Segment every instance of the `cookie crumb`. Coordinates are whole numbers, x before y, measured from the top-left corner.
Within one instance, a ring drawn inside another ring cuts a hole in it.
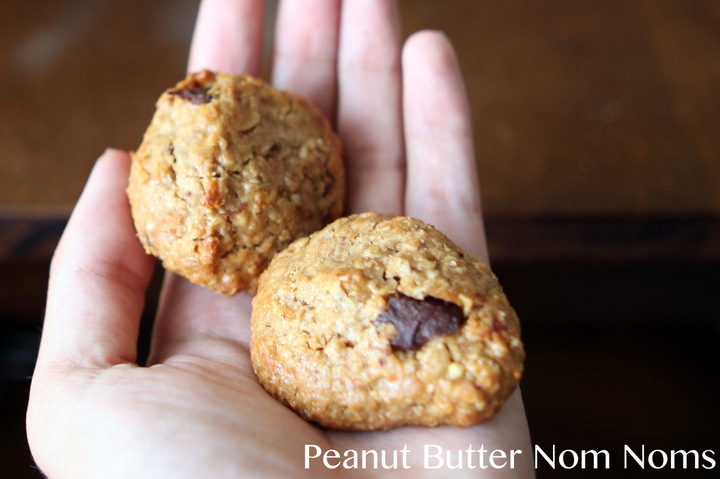
[[[447,377],[450,379],[458,379],[464,376],[465,370],[464,366],[461,364],[456,362],[452,362],[448,365],[447,372]]]

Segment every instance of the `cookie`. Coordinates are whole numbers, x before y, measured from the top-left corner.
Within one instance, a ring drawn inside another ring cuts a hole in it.
[[[434,426],[438,425],[471,426],[492,417],[517,387],[523,368],[524,354],[518,319],[491,270],[455,245],[437,229],[412,218],[374,213],[367,213],[339,219],[322,230],[297,241],[276,256],[260,278],[257,295],[253,298],[251,359],[259,381],[269,393],[308,420],[332,429],[373,430],[408,425]]]
[[[292,93],[277,90],[257,78],[245,75],[216,74],[204,71],[189,76],[161,95],[156,105],[156,111],[139,147],[133,155],[128,194],[138,236],[147,252],[161,258],[164,267],[208,288],[227,295],[243,290],[255,291],[258,276],[266,267],[273,255],[295,240],[321,228],[341,215],[345,191],[344,169],[340,142],[323,114],[308,101]]]

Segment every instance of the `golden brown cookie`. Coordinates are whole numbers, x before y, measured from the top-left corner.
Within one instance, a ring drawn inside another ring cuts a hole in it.
[[[344,171],[340,143],[329,123],[317,108],[297,95],[277,90],[255,77],[203,72],[189,76],[161,95],[153,118],[133,159],[128,192],[138,236],[148,252],[160,258],[166,268],[210,289],[229,295],[245,289],[254,291],[259,273],[264,270],[272,256],[295,239],[319,229],[342,214],[345,189]]]
[[[493,416],[516,388],[522,374],[524,354],[518,319],[489,268],[466,253],[433,227],[408,217],[367,213],[340,219],[310,237],[297,240],[275,257],[267,270],[260,277],[258,292],[253,301],[251,355],[256,374],[267,391],[306,419],[331,428],[362,430],[384,429],[404,425],[473,425]]]

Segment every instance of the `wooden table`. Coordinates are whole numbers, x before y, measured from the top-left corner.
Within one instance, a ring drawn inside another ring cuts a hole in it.
[[[714,0],[695,1],[659,0],[611,2],[563,0],[544,2],[513,0],[503,2],[404,0],[400,2],[405,34],[425,27],[445,30],[456,45],[472,102],[478,162],[493,258],[500,260],[575,257],[631,259],[668,256],[701,259],[719,259],[720,167],[720,50],[720,9]],[[0,182],[1,259],[23,254],[47,255],[54,238],[38,238],[67,216],[81,190],[92,163],[107,145],[131,150],[138,145],[159,93],[183,75],[197,4],[195,0],[165,2],[125,1],[36,1],[6,0],[0,4],[0,52],[3,68],[0,92]]]
[[[720,257],[720,146],[716,138],[720,124],[720,8],[715,0],[661,0],[610,2],[565,0],[484,2],[469,0],[401,0],[404,35],[423,28],[444,29],[457,48],[472,105],[475,138],[491,256],[495,262],[686,260],[717,261]],[[0,293],[5,311],[36,316],[43,302],[44,289],[32,285],[36,274],[18,282],[16,275],[30,274],[17,265],[34,264],[42,272],[96,157],[108,146],[135,149],[150,119],[158,93],[183,76],[198,1],[146,2],[142,0],[104,1],[7,0],[0,3],[0,55],[3,67],[0,92],[0,275],[17,286]],[[268,17],[272,16],[277,2],[267,1]],[[272,22],[267,22],[267,39],[272,38]]]

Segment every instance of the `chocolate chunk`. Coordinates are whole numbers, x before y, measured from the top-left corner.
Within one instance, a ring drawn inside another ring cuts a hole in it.
[[[187,89],[181,89],[170,91],[169,94],[176,95],[185,100],[197,105],[201,104],[205,104],[210,102],[212,98],[209,93],[209,89],[205,88],[191,88]]]
[[[463,313],[460,307],[452,303],[428,296],[423,300],[419,300],[400,294],[389,297],[386,311],[378,316],[378,322],[390,322],[396,327],[397,335],[390,343],[393,348],[401,350],[417,350],[433,338],[454,333],[459,329],[465,320]]]

